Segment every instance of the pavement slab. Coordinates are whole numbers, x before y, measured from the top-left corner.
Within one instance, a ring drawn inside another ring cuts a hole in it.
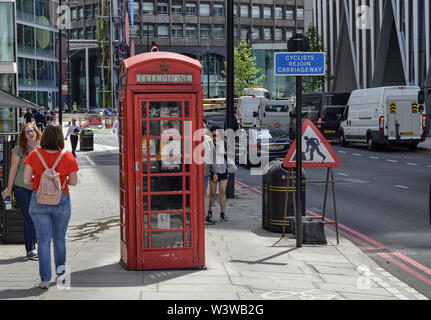
[[[296,249],[296,241],[288,233],[282,240],[280,234],[264,230],[261,225],[261,198],[240,185],[235,186],[235,199],[229,199],[227,212],[230,222],[222,222],[218,220],[219,209],[217,199],[213,210],[217,223],[212,226],[205,226],[206,270],[164,270],[130,271],[124,269],[120,263],[120,229],[119,222],[118,167],[114,166],[101,168],[88,164],[86,157],[117,154],[117,150],[95,144],[95,151],[78,153],[78,162],[85,161],[79,172],[80,181],[78,186],[71,188],[72,216],[67,236],[67,262],[71,272],[70,290],[57,287],[54,276],[48,291],[39,289],[38,263],[34,261],[24,261],[24,249],[22,244],[0,244],[0,299],[25,300],[175,300],[179,298],[186,300],[335,300],[421,300],[426,298],[415,290],[382,269],[363,252],[347,239],[342,237],[337,245],[334,232],[325,227],[328,246],[304,246]],[[360,273],[362,267],[370,271],[365,278]],[[71,147],[66,140],[66,149]]]

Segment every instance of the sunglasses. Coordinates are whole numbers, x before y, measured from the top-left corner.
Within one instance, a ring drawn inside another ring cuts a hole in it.
[[[30,134],[36,132],[33,130],[27,130],[23,132],[26,134]]]

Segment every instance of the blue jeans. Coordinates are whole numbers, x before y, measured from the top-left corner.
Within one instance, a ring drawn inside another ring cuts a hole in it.
[[[50,281],[52,276],[51,267],[51,239],[53,240],[54,246],[54,257],[56,270],[61,266],[65,266],[66,260],[66,233],[71,214],[71,205],[70,196],[63,193],[59,205],[47,205],[37,204],[36,197],[37,192],[33,191],[30,204],[29,211],[34,223],[38,240],[39,272],[42,281]]]
[[[14,195],[24,217],[23,233],[26,251],[28,253],[36,249],[36,245],[35,247],[36,241],[36,234],[34,225],[32,219],[29,214],[29,207],[32,194],[31,190],[14,185],[13,188]]]

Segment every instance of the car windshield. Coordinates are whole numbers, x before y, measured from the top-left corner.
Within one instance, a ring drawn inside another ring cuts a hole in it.
[[[289,107],[286,105],[266,105],[265,108],[265,112],[287,112],[289,111]]]
[[[283,139],[288,138],[288,134],[286,132],[279,128],[273,128],[269,129],[261,129],[257,130],[256,134],[258,139]]]
[[[347,105],[350,94],[346,93],[336,93],[334,94],[330,94],[325,96],[324,105],[329,106],[343,106]]]

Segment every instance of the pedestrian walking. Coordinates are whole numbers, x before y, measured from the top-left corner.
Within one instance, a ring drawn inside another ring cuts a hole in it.
[[[76,124],[76,118],[72,118],[72,123],[68,130],[66,134],[65,141],[70,136],[71,145],[72,149],[72,153],[76,159],[76,151],[78,140],[79,135],[81,131],[81,128],[77,125]]]
[[[213,157],[215,150],[214,145],[211,134],[207,127],[207,121],[204,119],[203,128],[205,131],[203,139],[204,139],[204,187],[205,209],[206,213],[209,208],[209,204],[208,189],[210,177],[210,173],[216,171],[216,165],[214,164]],[[205,224],[210,225],[216,224],[212,219],[205,219]]]
[[[46,122],[45,118],[40,109],[39,109],[35,111],[34,119],[35,118],[36,125],[40,132],[43,132]]]
[[[64,138],[61,126],[49,124],[45,129],[41,138],[40,147],[31,152],[24,162],[26,164],[24,174],[24,183],[32,183],[32,195],[29,208],[29,212],[34,224],[38,241],[39,271],[41,281],[39,285],[40,289],[48,289],[52,274],[51,267],[51,240],[53,240],[54,250],[55,271],[57,275],[63,274],[66,263],[66,233],[71,214],[71,202],[68,185],[73,186],[77,185],[78,181],[78,177],[77,172],[79,168],[76,160],[72,153],[64,150]],[[53,168],[59,174],[62,191],[60,201],[57,205],[40,204],[37,200],[37,193],[42,176],[46,168]]]
[[[27,109],[26,113],[24,115],[25,123],[31,123],[32,121],[33,115],[30,111],[30,109]]]
[[[225,142],[220,132],[221,128],[217,126],[213,126],[210,130],[213,137],[213,141],[215,149],[215,158],[216,170],[210,173],[210,184],[209,207],[208,214],[205,220],[209,222],[214,221],[213,216],[212,209],[214,202],[215,195],[217,190],[217,183],[219,186],[219,198],[220,206],[221,210],[220,215],[221,220],[228,221],[228,218],[225,213],[226,199],[226,192],[229,174],[228,169],[226,158],[227,155]]]
[[[38,258],[36,247],[36,234],[34,225],[31,217],[29,213],[29,208],[32,192],[32,185],[24,183],[24,170],[25,166],[24,161],[30,152],[34,150],[38,145],[41,138],[41,134],[34,124],[29,123],[24,125],[23,129],[19,133],[17,144],[12,151],[11,160],[11,164],[8,179],[8,186],[2,193],[3,199],[10,198],[13,192],[15,199],[19,206],[24,217],[23,232],[26,253],[25,260],[37,260]]]

